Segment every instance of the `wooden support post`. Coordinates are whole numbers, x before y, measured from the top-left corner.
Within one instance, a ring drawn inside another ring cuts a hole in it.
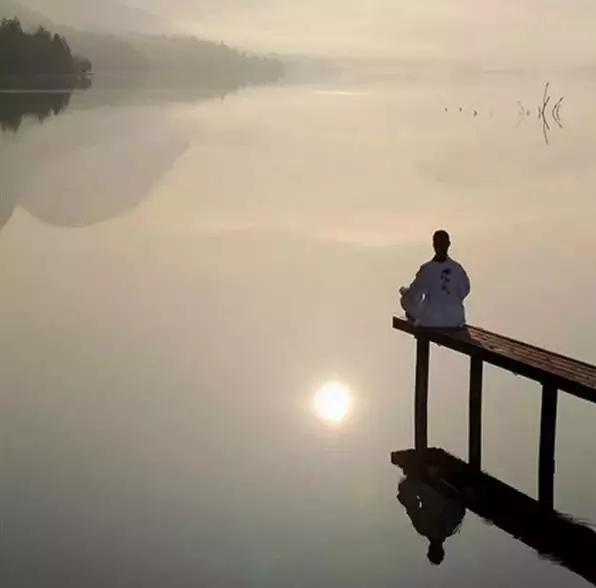
[[[482,420],[482,395],[483,373],[483,364],[482,360],[476,357],[471,357],[470,372],[469,422],[469,440],[468,457],[470,465],[477,469],[481,469]]]
[[[554,506],[554,486],[555,464],[555,452],[556,432],[558,389],[550,383],[545,383],[543,387],[541,418],[539,462],[539,502],[551,510]]]
[[[429,359],[430,343],[428,338],[420,336],[417,339],[417,353],[415,395],[415,446],[417,450],[426,450],[428,446],[428,435],[427,431],[428,423],[428,392],[429,370]]]

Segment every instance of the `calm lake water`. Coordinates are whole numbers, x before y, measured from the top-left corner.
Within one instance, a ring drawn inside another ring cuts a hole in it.
[[[549,561],[471,513],[466,513],[459,533],[445,541],[445,562],[435,567],[426,560],[427,541],[417,533],[396,495],[401,472],[389,462],[390,451],[413,446],[414,341],[390,328],[398,291],[429,256],[431,231],[443,226],[453,233],[453,256],[465,265],[473,281],[469,322],[596,363],[596,233],[593,226],[596,213],[596,82],[583,72],[479,72],[403,65],[316,82],[244,89],[232,95],[149,88],[140,91],[95,88],[52,104],[43,123],[32,116],[15,125],[14,101],[0,100],[5,123],[0,142],[1,375],[0,582],[8,588],[198,587],[587,586],[586,580]],[[540,396],[538,385],[487,367],[484,416],[484,465],[489,472],[535,497]],[[596,520],[596,407],[564,395],[560,400],[557,452],[556,507],[581,519]],[[430,441],[465,459],[467,442],[467,360],[439,348],[432,356]],[[564,94],[560,128],[551,118],[547,146],[537,112],[546,80],[551,80],[553,103]]]

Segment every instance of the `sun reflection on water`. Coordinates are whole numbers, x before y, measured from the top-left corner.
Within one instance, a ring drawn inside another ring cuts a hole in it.
[[[316,415],[321,419],[327,422],[334,423],[341,423],[349,415],[352,404],[351,392],[347,387],[337,382],[328,382],[319,388],[313,399],[313,408]]]

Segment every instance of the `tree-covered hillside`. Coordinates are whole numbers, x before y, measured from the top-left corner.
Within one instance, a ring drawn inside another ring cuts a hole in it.
[[[87,59],[74,55],[66,39],[58,34],[53,34],[41,26],[32,34],[24,31],[19,20],[15,18],[11,19],[5,19],[0,20],[0,77],[15,76],[21,77],[34,76],[85,76],[91,72],[91,62]]]

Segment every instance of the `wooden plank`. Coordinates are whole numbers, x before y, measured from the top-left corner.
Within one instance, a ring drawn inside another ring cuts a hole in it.
[[[483,371],[483,361],[477,357],[472,357],[470,367],[470,386],[469,409],[469,453],[468,457],[470,465],[478,469],[481,468],[482,423],[482,393]]]
[[[556,441],[556,427],[557,413],[558,391],[552,384],[548,383],[543,386],[541,417],[540,442],[539,457],[539,501],[547,507],[553,508],[554,502],[555,451]]]
[[[596,402],[596,366],[567,357],[475,327],[469,326],[463,329],[434,329],[418,328],[405,319],[394,317],[393,322],[394,328],[416,336],[422,334],[432,342],[465,354],[477,356],[485,362],[539,382],[550,381],[556,388],[592,402]]]
[[[596,550],[596,532],[587,526],[549,509],[545,509],[539,502],[499,480],[479,471],[441,449],[433,449],[423,453],[414,450],[398,451],[391,454],[392,462],[401,468],[406,476],[421,479],[439,492],[461,502],[468,509],[501,529],[517,540],[521,541],[544,556],[576,573],[596,585],[596,566],[593,561]],[[465,524],[462,533],[466,533]]]
[[[417,337],[417,356],[416,369],[415,392],[415,445],[418,450],[426,450],[428,446],[428,392],[429,370],[429,360],[430,344],[428,338],[421,336]]]

